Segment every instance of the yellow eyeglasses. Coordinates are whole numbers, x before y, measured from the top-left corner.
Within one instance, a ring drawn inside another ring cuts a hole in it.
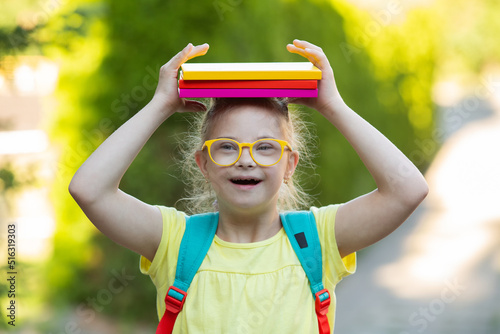
[[[236,163],[241,157],[243,147],[248,147],[252,158],[255,163],[261,166],[272,166],[276,164],[281,160],[285,147],[292,151],[290,144],[286,141],[277,139],[267,138],[258,140],[252,143],[240,143],[235,140],[227,138],[219,138],[217,139],[207,140],[203,145],[202,150],[207,147],[210,158],[216,164],[220,166],[230,166]]]

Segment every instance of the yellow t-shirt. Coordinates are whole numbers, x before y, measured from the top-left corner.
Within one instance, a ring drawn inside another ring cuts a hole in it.
[[[283,228],[275,236],[263,241],[252,243],[233,243],[224,241],[216,235],[207,255],[192,282],[182,311],[178,314],[173,333],[229,333],[233,334],[246,333],[318,333],[317,317],[315,312],[314,301],[306,275],[291,245]],[[157,308],[159,320],[163,316],[165,309],[164,299],[167,291],[174,281],[179,248],[185,228],[185,214],[172,208],[160,207],[163,219],[163,231],[160,245],[152,262],[141,256],[140,271],[150,276],[157,289]],[[356,257],[355,252],[341,259],[335,239],[334,225],[338,204],[319,208],[311,208],[316,219],[323,257],[323,283],[330,292],[331,300],[328,316],[331,330],[334,325],[336,302],[334,291],[336,284],[344,277],[354,272],[356,267]]]

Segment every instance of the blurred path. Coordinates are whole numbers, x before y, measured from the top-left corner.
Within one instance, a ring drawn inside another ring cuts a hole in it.
[[[335,334],[410,334],[417,333],[448,334],[500,334],[500,115],[493,115],[464,126],[447,140],[426,174],[430,189],[428,198],[403,226],[386,239],[358,254],[358,272],[340,283],[337,289],[338,306]]]

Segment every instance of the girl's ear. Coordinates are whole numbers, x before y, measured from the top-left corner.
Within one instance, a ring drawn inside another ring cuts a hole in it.
[[[286,178],[290,178],[293,174],[299,161],[299,152],[297,151],[291,151],[288,158],[287,165],[287,169],[285,173]]]
[[[195,161],[203,175],[204,175],[206,179],[208,175],[207,165],[208,161],[206,156],[203,151],[199,150],[195,152]]]

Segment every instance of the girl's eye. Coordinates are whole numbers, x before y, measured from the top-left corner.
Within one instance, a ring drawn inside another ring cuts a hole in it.
[[[276,149],[275,145],[271,144],[273,143],[263,142],[257,146],[257,150],[260,151],[267,151]]]
[[[224,142],[225,143],[220,143],[219,148],[221,150],[236,150],[237,148],[235,144],[234,143]]]

